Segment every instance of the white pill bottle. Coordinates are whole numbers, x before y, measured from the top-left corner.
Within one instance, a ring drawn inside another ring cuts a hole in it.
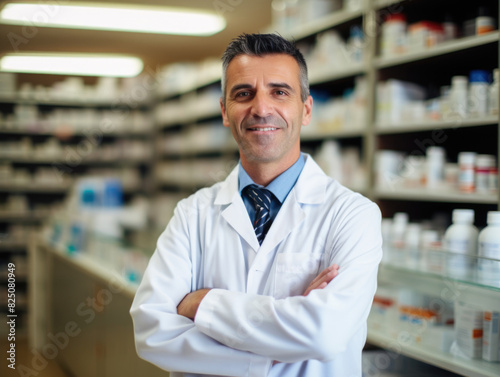
[[[471,209],[454,209],[452,215],[452,220],[453,224],[446,230],[444,237],[444,249],[449,252],[447,259],[447,272],[449,276],[461,279],[470,279],[473,274],[473,267],[475,264],[475,259],[477,254],[478,230],[473,224],[475,212]]]
[[[487,215],[487,226],[479,233],[478,246],[479,263],[478,264],[478,280],[482,283],[498,287],[500,287],[500,211],[489,211]]]

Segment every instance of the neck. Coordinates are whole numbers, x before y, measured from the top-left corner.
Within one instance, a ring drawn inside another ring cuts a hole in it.
[[[289,168],[297,161],[300,156],[300,151],[297,156],[288,160],[279,162],[271,162],[249,161],[242,157],[241,158],[241,162],[242,166],[253,181],[257,184],[264,186],[264,187],[268,185],[276,178]]]

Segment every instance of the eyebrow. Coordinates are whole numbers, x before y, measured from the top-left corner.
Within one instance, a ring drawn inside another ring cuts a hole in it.
[[[293,92],[294,92],[294,89],[288,84],[284,82],[274,82],[276,83],[272,83],[268,84],[268,87],[275,88],[281,88],[289,90]],[[239,84],[234,86],[233,86],[230,91],[230,95],[232,95],[237,91],[243,89],[252,89],[253,87],[252,85],[248,84]]]

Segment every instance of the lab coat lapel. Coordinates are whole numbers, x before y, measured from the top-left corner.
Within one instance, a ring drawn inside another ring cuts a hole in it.
[[[295,227],[296,227],[305,219],[306,215],[297,199],[296,199],[294,190],[292,190],[283,204],[274,221],[262,244],[260,253],[265,254],[271,251],[290,234]]]
[[[226,180],[221,184],[223,185],[215,201],[215,205],[221,205],[221,215],[227,222],[238,234],[241,237],[257,252],[260,246],[259,244],[245,206],[238,190],[238,165],[230,174]]]
[[[307,204],[321,204],[324,200],[328,178],[309,155],[305,154],[306,158],[306,162],[302,172],[293,188],[286,199],[276,217],[261,247],[260,253],[265,254],[271,251],[291,233],[293,229],[300,225],[306,217],[306,213],[301,206]]]

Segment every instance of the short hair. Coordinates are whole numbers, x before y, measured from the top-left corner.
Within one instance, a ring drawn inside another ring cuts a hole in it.
[[[285,54],[294,58],[298,64],[299,68],[299,77],[301,89],[301,98],[304,103],[309,95],[309,87],[307,65],[305,60],[302,54],[295,44],[276,34],[247,34],[245,33],[232,40],[229,44],[222,56],[222,66],[223,70],[221,83],[222,89],[222,99],[225,106],[226,99],[226,76],[229,63],[236,57],[240,55],[263,56],[273,54]]]

